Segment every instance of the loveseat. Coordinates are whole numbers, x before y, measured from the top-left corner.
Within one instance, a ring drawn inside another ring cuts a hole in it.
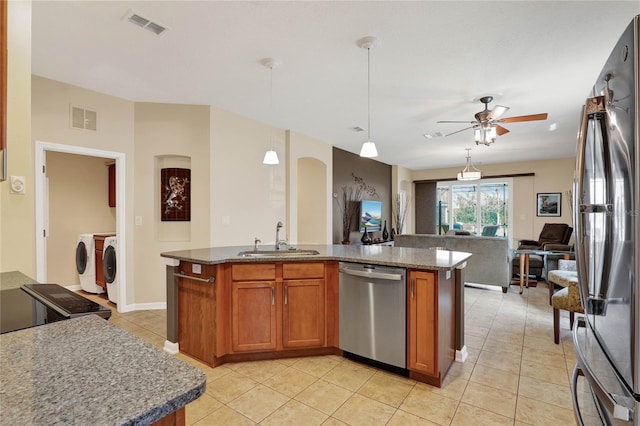
[[[412,234],[395,235],[394,246],[399,247],[424,248],[441,247],[447,250],[471,253],[472,257],[468,259],[464,274],[465,282],[488,285],[501,286],[503,291],[507,292],[511,279],[511,253],[507,238],[458,235]]]

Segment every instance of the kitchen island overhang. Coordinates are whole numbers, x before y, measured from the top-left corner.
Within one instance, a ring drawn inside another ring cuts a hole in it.
[[[443,330],[439,340],[433,340],[433,352],[444,351],[445,346],[451,346],[451,360],[464,361],[465,357],[463,312],[464,304],[462,271],[471,254],[444,250],[362,245],[303,245],[298,250],[319,252],[315,255],[287,253],[283,256],[251,257],[241,255],[254,248],[245,246],[201,248],[161,253],[166,262],[167,294],[167,338],[164,349],[172,353],[181,351],[212,366],[235,361],[333,353],[341,354],[338,344],[338,262],[345,262],[406,268],[410,273],[429,273],[434,277],[426,282],[423,275],[417,275],[420,285],[431,286],[420,290],[420,294],[433,293],[429,303],[436,303],[428,312],[436,326],[435,337],[438,338],[438,318]],[[319,314],[315,321],[325,321],[324,336],[309,337],[292,343],[287,330],[295,332],[300,326],[287,323],[293,316],[287,312],[296,305],[287,302],[290,291],[301,291],[302,287],[294,287],[296,280],[319,286],[312,291],[306,286],[311,295],[324,294],[312,308]],[[264,323],[272,324],[261,332],[266,341],[256,341],[243,345],[243,334],[258,332],[263,321],[252,328],[242,324],[245,318],[243,308],[245,295],[252,304],[259,299],[265,302],[256,306],[264,311]],[[442,361],[439,368],[436,355],[434,376],[423,381],[438,385],[451,364]],[[194,294],[201,293],[210,301],[204,303],[200,296],[194,299]],[[200,318],[193,318],[194,309],[203,312]],[[452,334],[450,344],[446,335],[442,340],[442,334]],[[408,335],[412,328],[408,319]],[[323,266],[318,275],[318,264]],[[272,306],[267,306],[269,298]]]

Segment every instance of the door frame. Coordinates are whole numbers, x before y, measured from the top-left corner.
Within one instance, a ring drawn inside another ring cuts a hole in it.
[[[35,188],[35,224],[36,246],[36,281],[41,282],[47,282],[47,269],[46,236],[48,220],[48,205],[46,205],[45,191],[47,186],[45,169],[46,161],[46,152],[49,151],[97,157],[115,160],[116,166],[116,231],[119,241],[126,242],[126,199],[125,195],[126,163],[126,153],[102,150],[78,146],[40,141],[35,141],[35,174],[34,178]],[[117,306],[119,312],[127,312],[126,289],[127,279],[126,244],[118,244],[116,254],[118,261],[118,287]]]

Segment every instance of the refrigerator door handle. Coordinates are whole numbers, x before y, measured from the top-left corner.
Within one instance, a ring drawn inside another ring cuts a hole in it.
[[[608,393],[597,379],[593,372],[590,368],[582,351],[579,343],[578,336],[579,330],[586,327],[586,322],[584,317],[579,317],[576,322],[573,329],[573,334],[574,350],[576,355],[577,361],[576,369],[574,369],[574,376],[578,368],[582,371],[592,390],[602,404],[606,408],[608,412],[612,413],[614,418],[625,421],[629,421],[633,420],[633,409],[619,403]],[[577,377],[575,377],[575,382],[572,383],[573,392],[576,393],[575,386],[577,382]],[[574,408],[578,402],[574,400]],[[572,397],[577,399],[577,395]],[[620,396],[621,399],[625,397]]]
[[[610,237],[612,230],[613,204],[608,203],[610,199],[610,188],[606,188],[604,197],[607,202],[603,204],[582,204],[582,197],[584,193],[584,177],[588,124],[592,119],[594,123],[594,132],[600,132],[602,137],[602,159],[606,181],[611,183],[610,168],[610,156],[606,131],[607,126],[607,118],[604,95],[591,98],[588,98],[582,110],[581,125],[578,137],[578,148],[576,174],[576,189],[579,200],[577,201],[576,218],[577,229],[584,230],[585,214],[605,214],[605,229],[604,252],[609,252],[610,246]],[[589,261],[584,251],[584,234],[580,233],[576,247],[576,255],[578,267],[578,273],[581,290],[581,299],[587,313],[597,315],[605,315],[609,281],[609,263],[605,262],[603,266],[602,275],[597,277],[588,275],[587,271],[591,268],[587,265],[588,261],[595,262],[599,259],[593,258],[593,253],[589,253]],[[594,146],[596,138],[594,133]],[[591,283],[590,279],[596,281]]]
[[[577,390],[577,383],[580,370],[577,363],[573,370],[571,382],[572,398],[573,405],[576,418],[577,422],[579,426],[584,426],[584,422],[582,418],[581,411],[579,405]]]
[[[582,306],[587,306],[587,299],[590,293],[589,289],[586,259],[583,248],[585,240],[581,230],[584,230],[584,220],[583,216],[580,212],[580,207],[584,191],[584,180],[586,149],[587,125],[589,120],[586,105],[583,105],[581,111],[580,125],[578,135],[576,157],[576,162],[573,193],[574,193],[574,220],[576,231],[575,240],[575,252],[578,276],[578,281]]]

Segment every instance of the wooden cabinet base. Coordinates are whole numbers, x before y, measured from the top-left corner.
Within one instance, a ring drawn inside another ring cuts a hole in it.
[[[172,413],[171,413],[164,417],[151,424],[151,426],[185,426],[186,422],[186,416],[184,407],[183,407]]]
[[[438,376],[434,376],[419,372],[415,371],[409,370],[409,378],[414,380],[434,386],[440,388],[445,376],[446,378],[446,373]]]
[[[181,351],[184,355],[189,356],[199,361],[203,362],[211,367],[219,366],[228,363],[256,361],[302,357],[316,356],[333,355],[342,356],[342,350],[332,347],[323,347],[321,348],[312,348],[288,350],[283,350],[264,352],[230,354],[214,358],[213,364],[209,364],[198,358],[192,356],[188,353]]]

